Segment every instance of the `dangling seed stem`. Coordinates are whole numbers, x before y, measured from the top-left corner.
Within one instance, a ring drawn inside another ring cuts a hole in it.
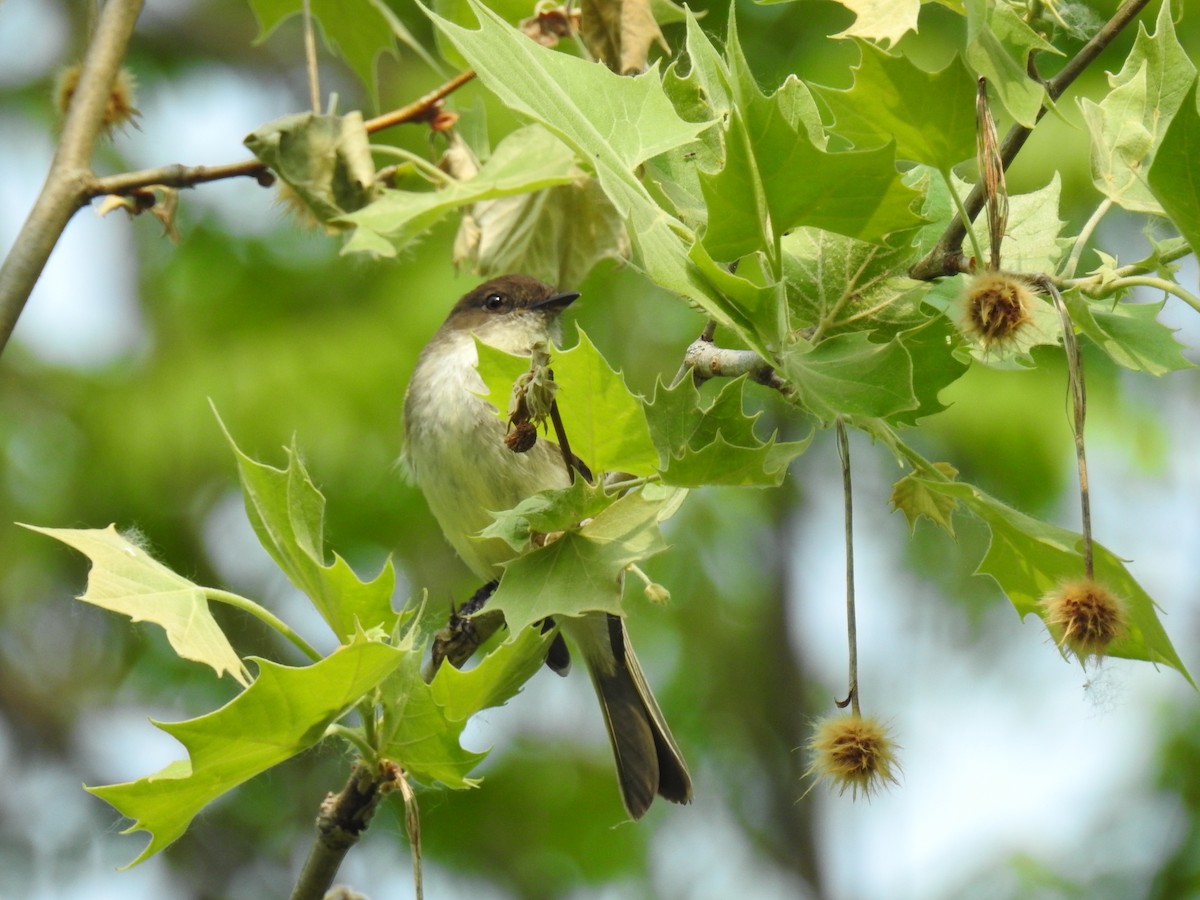
[[[844,501],[844,529],[846,552],[846,599],[849,666],[849,688],[846,700],[838,703],[839,708],[849,704],[855,717],[860,715],[858,683],[857,648],[853,550],[853,531],[852,488],[850,454],[847,432],[842,418],[838,417],[835,424],[837,447],[841,464]]]
[[[1081,354],[1068,309],[1060,292],[1048,277],[1042,276],[1038,280],[1041,287],[1052,299],[1060,318],[1063,334],[1063,343],[1068,365],[1068,384],[1073,406],[1071,423],[1075,442],[1080,490],[1084,564],[1086,577],[1091,581],[1094,577],[1094,558],[1090,503],[1084,436],[1086,412],[1086,393]]]

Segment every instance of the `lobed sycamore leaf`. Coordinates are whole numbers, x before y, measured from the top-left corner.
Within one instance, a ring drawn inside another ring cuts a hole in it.
[[[894,45],[909,31],[916,31],[921,4],[921,0],[837,0],[856,15],[855,21],[850,27],[832,37],[838,38],[860,38]]]
[[[152,838],[131,867],[166,848],[181,835],[204,806],[237,785],[320,742],[327,727],[388,676],[407,657],[420,655],[414,650],[403,651],[366,638],[361,632],[351,642],[315,664],[298,669],[255,658],[259,673],[247,689],[223,707],[199,718],[173,723],[153,723],[179,741],[188,752],[188,759],[174,762],[153,775],[128,783],[87,788],[135,823],[125,832],[148,831]]]
[[[904,57],[893,56],[868,43],[861,43],[861,61],[854,71],[854,82],[850,88],[841,90],[816,85],[816,92],[833,113],[835,120],[831,130],[860,150],[884,146],[894,139],[898,158],[926,164],[945,172],[975,154],[975,111],[976,81],[958,56],[939,72],[926,72]]]
[[[1166,302],[1142,304],[1109,300],[1089,301],[1076,290],[1063,295],[1074,326],[1118,364],[1129,369],[1159,375],[1195,366],[1183,354],[1184,346],[1174,337],[1175,331],[1159,321],[1158,316]]]
[[[597,514],[616,500],[616,495],[607,493],[602,485],[590,484],[581,478],[576,478],[573,484],[565,488],[541,491],[527,498],[510,510],[494,512],[494,522],[481,532],[481,538],[501,538],[519,553],[527,548],[533,533],[544,534],[566,530]]]
[[[396,580],[390,558],[375,578],[368,582],[361,581],[345,560],[335,553],[332,563],[327,564],[323,530],[325,499],[313,484],[301,461],[295,444],[287,449],[288,467],[279,469],[255,461],[240,450],[226,429],[226,437],[236,457],[248,518],[262,545],[293,584],[310,598],[317,610],[340,640],[347,641],[360,630],[380,628],[390,633],[397,624],[397,616],[390,603]]]
[[[893,246],[862,241],[814,228],[799,228],[786,235],[782,242],[785,284],[793,328],[818,328],[823,336],[849,330],[910,327],[926,320],[929,314],[920,310],[922,285],[908,277],[908,270],[919,255],[907,240],[897,239]]]
[[[727,382],[708,407],[701,406],[699,393],[693,381],[687,377],[674,387],[657,386],[654,399],[647,407],[647,417],[660,457],[663,483],[685,487],[696,487],[706,484],[753,486],[774,486],[781,482],[791,461],[806,449],[813,436],[802,441],[777,443],[773,434],[765,443],[754,433],[754,424],[760,415],[746,416],[743,406],[743,393],[747,378],[743,376]]]
[[[487,754],[464,750],[459,741],[466,720],[448,717],[444,704],[436,700],[432,687],[423,679],[421,654],[413,652],[405,656],[381,685],[379,693],[380,718],[378,737],[382,745],[380,756],[396,761],[412,777],[426,783],[439,782],[453,789],[472,788],[477,782],[465,777]]]
[[[455,243],[454,260],[456,266],[465,263],[481,278],[488,278],[511,272],[522,272],[550,284],[569,285],[580,284],[596,264],[603,258],[626,258],[630,251],[624,223],[593,178],[554,187],[476,203],[464,214]]]
[[[552,616],[578,616],[593,612],[621,613],[622,573],[629,566],[667,549],[659,528],[661,518],[674,493],[633,491],[621,497],[586,524],[568,531],[547,545],[507,563],[499,586],[489,602],[488,609],[502,611],[509,629],[514,633]]]
[[[245,138],[244,143],[258,159],[271,168],[303,202],[317,220],[331,227],[345,227],[338,219],[347,213],[361,209],[379,197],[381,188],[377,181],[367,133],[360,112],[354,111],[343,116],[303,113],[286,115],[262,126]]]
[[[865,331],[856,331],[835,335],[815,345],[802,340],[782,356],[782,367],[785,378],[796,387],[795,399],[821,421],[828,422],[841,415],[885,418],[904,411],[916,409],[918,404],[914,393],[912,361],[902,342],[896,337],[885,343],[873,343]]]
[[[1200,114],[1197,110],[1196,79],[1192,80],[1186,97],[1168,126],[1148,173],[1149,188],[1194,252],[1200,252],[1200,176],[1192,162],[1200,156]]]
[[[976,572],[993,577],[1022,618],[1031,613],[1042,616],[1041,598],[1062,584],[1082,577],[1084,572],[1081,535],[1028,517],[967,483],[924,479],[927,490],[956,500],[986,524],[991,532],[991,542]],[[1128,633],[1114,642],[1105,653],[1110,656],[1148,661],[1173,667],[1195,688],[1195,683],[1176,652],[1159,619],[1155,604],[1133,577],[1119,558],[1099,544],[1094,544],[1095,578],[1123,601],[1128,617]]]
[[[1062,53],[1032,30],[1013,7],[1006,3],[993,3],[988,0],[965,0],[967,23],[967,46],[964,59],[974,72],[985,77],[1007,111],[1016,121],[1027,127],[1034,127],[1046,98],[1044,86],[1029,77],[1025,63],[1032,52]]]
[[[326,44],[340,55],[367,88],[374,103],[378,104],[379,98],[376,66],[379,56],[386,54],[394,56],[396,51],[395,39],[399,38],[433,68],[438,68],[437,64],[382,0],[309,0],[311,11],[326,39]],[[262,43],[286,19],[301,12],[304,5],[301,0],[248,0],[259,25],[259,32],[255,43]]]
[[[418,192],[388,189],[376,200],[367,206],[344,216],[342,221],[355,226],[355,231],[343,249],[343,253],[367,251],[381,256],[394,256],[398,248],[408,244],[450,212],[464,206],[520,195],[558,185],[568,185],[580,180],[583,174],[576,165],[573,152],[544,128],[531,126],[515,131],[502,140],[474,177],[452,181],[439,190]],[[537,166],[530,166],[530,159],[537,159]]]
[[[91,562],[86,591],[77,599],[126,616],[135,622],[151,622],[163,628],[171,646],[180,657],[208,665],[220,676],[227,672],[241,684],[249,684],[249,673],[210,611],[204,588],[175,573],[149,555],[140,545],[117,532],[114,525],[101,529],[57,529],[24,525],[29,529],[56,539],[86,555]]]
[[[1177,39],[1170,3],[1160,7],[1153,36],[1140,22],[1134,44],[1119,73],[1109,76],[1111,92],[1098,104],[1086,99],[1079,100],[1092,138],[1092,178],[1099,190],[1122,207],[1135,211],[1162,214],[1163,210],[1146,184],[1146,170],[1170,122],[1186,99],[1188,86],[1195,77],[1196,69]]]
[[[931,489],[924,480],[915,472],[904,476],[895,482],[889,501],[893,509],[903,512],[912,534],[919,518],[924,517],[945,530],[950,536],[954,537],[953,512],[958,506],[958,499]],[[936,462],[932,465],[949,480],[953,481],[957,476],[957,470],[947,463]]]
[[[564,428],[573,452],[596,473],[616,471],[637,475],[653,474],[657,461],[657,455],[650,437],[641,400],[629,391],[620,373],[612,369],[583,330],[579,328],[579,343],[573,348],[555,352],[550,363],[559,389],[556,397]],[[529,368],[529,358],[510,354],[477,341],[480,375],[488,389],[486,396],[497,408],[507,410],[513,382]]]
[[[878,241],[886,234],[919,225],[922,220],[910,209],[918,195],[903,183],[895,165],[895,152],[891,145],[875,150],[830,153],[818,146],[782,104],[781,91],[767,99],[757,92],[748,104],[732,109],[725,128],[726,159],[719,172],[702,174],[700,180],[709,216],[703,238],[705,247],[715,260],[732,260],[759,249],[775,259],[776,243],[786,231],[799,226],[814,226],[865,240]]]
[[[430,686],[434,700],[442,707],[446,718],[453,722],[464,722],[482,709],[501,706],[518,693],[526,682],[542,668],[553,633],[537,627],[529,627],[516,632],[470,669],[461,670],[449,665],[442,665]]]

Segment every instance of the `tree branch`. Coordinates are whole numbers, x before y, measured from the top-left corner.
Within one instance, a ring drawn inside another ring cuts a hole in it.
[[[378,773],[360,759],[354,765],[346,785],[340,793],[327,795],[317,819],[317,836],[291,896],[292,900],[320,900],[331,886],[341,863],[351,847],[355,845],[368,826],[383,795],[403,777],[392,762],[382,762]]]
[[[717,347],[713,342],[711,333],[706,330],[686,351],[680,373],[673,383],[677,385],[683,374],[690,369],[697,384],[714,377],[738,377],[745,374],[753,381],[776,390],[785,395],[793,393],[795,388],[777,374],[774,368],[767,363],[754,350],[737,350]]]
[[[1150,0],[1127,0],[1113,16],[1045,86],[1050,104],[1057,100],[1078,77],[1112,41],[1144,8]],[[966,224],[958,217],[954,217],[935,247],[910,270],[910,277],[919,280],[928,280],[969,270],[969,260],[962,254],[961,247],[966,234]],[[1000,156],[1004,170],[1008,169],[1032,132],[1032,128],[1016,124],[1009,130],[1001,144]],[[984,205],[984,186],[980,183],[974,187],[965,204],[969,216],[973,221]],[[1050,107],[1044,103],[1037,115],[1038,122]]]
[[[54,247],[73,214],[98,196],[131,195],[152,187],[188,188],[204,183],[236,177],[251,177],[264,187],[274,183],[274,174],[256,158],[217,166],[186,166],[178,164],[96,178],[90,170],[89,163],[112,86],[143,0],[108,0],[103,12],[64,125],[63,134],[45,185],[0,270],[0,355]],[[364,123],[368,134],[399,124],[432,119],[444,98],[475,77],[474,71],[468,69],[416,101]]]
[[[77,87],[66,113],[62,135],[43,188],[0,269],[0,349],[2,353],[30,294],[70,218],[88,199],[86,188],[92,178],[90,162],[113,87],[144,0],[110,0],[102,6],[95,32],[82,65]]]

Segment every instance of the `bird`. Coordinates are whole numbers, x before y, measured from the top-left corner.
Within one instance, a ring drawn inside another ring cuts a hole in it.
[[[448,541],[475,576],[493,585],[516,552],[502,539],[476,537],[493,520],[490,512],[509,509],[540,490],[567,487],[572,481],[562,451],[549,439],[538,439],[524,452],[513,452],[505,443],[507,427],[489,403],[478,395],[486,390],[477,370],[476,339],[512,354],[529,355],[536,344],[548,344],[561,337],[561,314],[580,294],[564,292],[527,275],[511,274],[490,279],[464,295],[420,353],[404,399],[405,458],[410,472]],[[676,803],[690,803],[693,789],[687,764],[643,675],[622,617],[597,611],[579,616],[561,616],[555,621],[589,671],[612,745],[623,804],[631,819],[642,819],[657,795]],[[551,650],[551,668],[566,668],[560,653]],[[485,600],[487,591],[480,591],[476,600]]]

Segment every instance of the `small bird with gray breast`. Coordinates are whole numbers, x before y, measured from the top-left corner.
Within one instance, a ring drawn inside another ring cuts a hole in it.
[[[514,553],[505,541],[476,537],[491,521],[490,511],[508,510],[538,491],[568,486],[570,478],[558,445],[540,438],[525,453],[514,453],[505,444],[505,425],[478,393],[483,392],[474,338],[511,353],[528,355],[536,342],[549,342],[561,333],[560,313],[580,295],[560,291],[524,275],[506,275],[486,282],[462,297],[420,355],[405,397],[405,455],[411,471],[449,542],[475,575],[486,581],[497,579]],[[577,617],[560,617],[557,624],[587,664],[611,740],[623,800],[630,817],[641,819],[657,794],[673,802],[688,803],[693,795],[690,773],[644,678],[621,617],[599,612]]]

